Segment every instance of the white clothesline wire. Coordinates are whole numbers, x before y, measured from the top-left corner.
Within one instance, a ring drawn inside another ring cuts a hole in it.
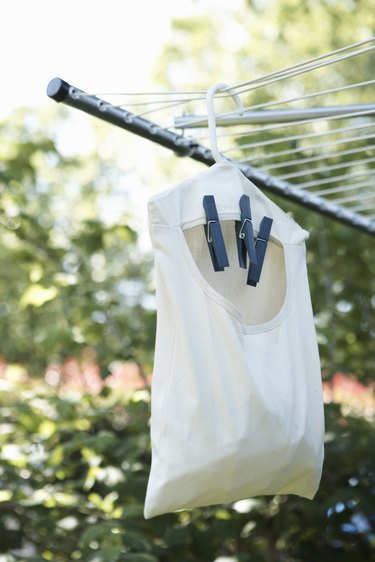
[[[349,174],[345,174],[337,176],[332,176],[328,178],[321,179],[317,179],[307,182],[296,184],[292,184],[297,186],[302,189],[307,189],[311,187],[316,187],[318,182],[319,185],[333,183],[335,183],[338,181],[345,181],[364,176],[373,175],[375,178],[375,169],[368,169],[358,172],[354,172]]]
[[[122,92],[76,92],[76,97],[93,96],[117,96],[140,97],[163,96],[168,96],[183,95],[187,96],[194,95],[204,95],[206,90],[197,90],[175,91],[165,91],[136,91],[128,92],[130,91]]]
[[[374,127],[375,123],[367,123],[365,124],[353,125],[349,127],[343,127],[329,130],[323,132],[307,133],[296,135],[281,137],[274,139],[270,139],[265,141],[261,141],[240,145],[221,151],[223,154],[232,151],[251,148],[257,148],[298,140],[302,140],[330,136],[337,133],[341,134],[360,129],[364,129]],[[247,158],[245,159],[239,161],[241,162],[246,162],[251,160]],[[359,135],[358,140],[361,140],[363,137]]]
[[[375,37],[370,38],[370,39],[355,43],[319,56],[290,66],[275,72],[267,74],[259,78],[240,83],[235,84],[227,88],[225,88],[221,91],[224,92],[229,91],[228,95],[230,95],[230,91],[239,89],[250,84],[253,84],[261,80],[265,80],[269,78],[278,76],[279,75],[283,75],[295,69],[299,69],[314,63],[316,62],[343,52],[358,48],[366,44],[372,43],[375,41]],[[355,53],[353,56],[359,53]]]
[[[329,196],[347,192],[350,191],[356,191],[358,197],[358,192],[362,189],[374,186],[374,181],[368,181],[366,182],[362,182],[355,184],[351,183],[350,185],[342,185],[335,187],[327,188],[322,190],[314,191],[314,195],[319,196]]]
[[[344,197],[339,198],[335,198],[334,203],[342,205],[340,204],[348,203],[354,201],[358,201],[358,194],[354,194],[356,195],[352,195]],[[372,191],[365,192],[360,194],[360,198],[362,202],[362,200],[370,199],[374,199],[374,203],[375,201],[375,193],[372,189]]]
[[[239,83],[225,89],[217,95],[218,98],[231,96],[233,92],[241,94],[251,90],[263,87],[266,85],[319,68],[343,61],[349,58],[375,50],[375,46],[369,47],[350,53],[345,54],[323,63],[313,64],[314,63],[328,58],[340,53],[360,47],[360,46],[374,42],[375,38],[370,39],[354,44],[332,52],[283,69],[246,82]],[[86,95],[119,96],[124,96],[133,97],[162,95],[167,97],[180,95],[189,96],[181,99],[175,100],[159,100],[148,102],[129,102],[127,106],[138,105],[160,104],[163,106],[152,110],[135,115],[135,117],[142,117],[163,110],[179,106],[192,101],[199,101],[205,99],[205,90],[192,90],[194,91],[166,92],[132,92],[92,94],[77,92],[74,94],[78,97]],[[124,107],[125,104],[117,104],[119,105],[108,104],[114,107]],[[248,85],[248,88],[240,90],[244,85]],[[277,104],[282,102],[268,102]]]
[[[238,85],[232,86],[226,96],[230,96],[234,93],[240,95],[256,89],[258,89],[282,80],[303,74],[319,68],[325,67],[362,54],[370,52],[375,50],[375,45],[361,50],[338,57],[332,60],[317,64],[304,67],[291,72],[288,69],[271,74],[269,80],[264,77],[247,82],[248,85],[246,89],[238,90]],[[136,116],[142,117],[166,108],[158,108],[156,109],[141,113]],[[175,104],[176,106],[181,105],[187,102],[181,101]],[[203,98],[194,98],[187,101],[197,101]],[[217,116],[224,117],[226,113],[219,114]],[[218,94],[217,97],[226,97],[222,94]],[[375,41],[375,38],[370,41]],[[228,114],[231,115],[232,111]]]
[[[253,84],[271,77],[275,77],[316,62],[347,51],[358,48],[364,45],[375,42],[375,36],[364,41],[358,42],[330,52],[290,66],[248,81],[239,83],[223,89],[219,95],[223,95],[227,92],[226,96],[231,96],[230,91],[240,88],[249,84]],[[206,90],[160,91],[159,91],[107,92],[97,92],[93,93],[79,92],[76,93],[77,96],[132,96],[136,97],[143,96],[157,96],[192,95],[206,95]]]
[[[351,207],[353,206],[348,207],[350,210],[355,212],[362,211],[366,211],[371,210],[374,208],[374,204],[369,204],[371,205],[364,203],[366,204],[361,204]]]
[[[278,176],[277,175],[278,179],[287,180],[292,178],[304,176],[318,173],[327,172],[348,167],[355,165],[358,166],[358,165],[367,164],[375,162],[375,157],[369,157],[371,158],[362,159],[353,162],[351,161],[333,165],[323,166],[307,170],[295,172],[290,173]],[[371,172],[375,173],[374,168]]]
[[[265,80],[259,85],[250,86],[244,90],[238,90],[238,85],[231,88],[235,93],[239,94],[245,93],[254,89],[257,89],[278,81],[295,76],[297,76],[316,69],[331,65],[356,56],[373,51],[375,50],[375,46],[372,46],[365,49],[360,50],[356,52],[347,54],[327,62],[309,66],[307,68],[303,68],[294,72],[282,74],[280,77],[276,77],[269,80]],[[371,40],[375,42],[375,39]]]
[[[302,147],[279,151],[271,153],[256,154],[243,160],[244,159],[238,161],[243,162],[249,162],[262,160],[262,161],[289,155],[298,153],[299,152],[306,152],[314,150],[329,148],[341,144],[350,144],[355,142],[359,142],[363,140],[367,140],[375,138],[375,134],[369,134],[354,137],[322,143],[306,145]],[[375,147],[374,145],[369,145],[374,149]],[[240,149],[243,147],[239,146],[236,148]],[[361,150],[366,150],[362,146]],[[371,125],[375,127],[375,123]],[[307,161],[304,158],[303,162]],[[336,152],[335,155],[339,155]]]
[[[287,167],[300,166],[305,164],[319,161],[337,157],[342,156],[347,156],[353,154],[364,152],[367,150],[375,150],[375,145],[372,144],[361,147],[333,152],[325,154],[321,154],[317,156],[300,159],[296,159],[268,165],[259,167],[263,171],[267,170],[268,171],[282,168]],[[310,170],[314,172],[314,169]]]
[[[366,81],[355,83],[344,86],[333,88],[312,93],[285,99],[258,104],[244,108],[245,111],[249,110],[258,109],[263,109],[266,107],[270,107],[280,105],[286,103],[290,103],[330,94],[344,91],[355,88],[375,84],[375,79]]]
[[[370,43],[375,42],[375,37],[356,43],[350,45],[296,64],[262,76],[252,80],[235,84],[228,88],[224,88],[218,96],[219,97],[226,97],[231,96],[232,91],[247,85],[257,83],[272,77],[281,76],[295,69],[301,68],[313,63],[335,55],[344,52],[357,48]],[[94,92],[90,93],[84,92],[76,92],[75,96],[79,97],[86,96],[124,96],[129,97],[174,96],[178,95],[191,96],[204,96],[207,90],[159,91],[157,91],[109,92]],[[201,97],[197,99],[205,99]]]

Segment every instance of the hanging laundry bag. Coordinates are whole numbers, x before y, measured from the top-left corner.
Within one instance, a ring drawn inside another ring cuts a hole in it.
[[[221,162],[153,198],[149,201],[149,222],[155,260],[157,307],[157,327],[152,394],[151,426],[152,460],[144,511],[146,518],[173,511],[235,501],[253,496],[273,494],[293,494],[312,499],[317,491],[322,469],[324,424],[320,365],[306,269],[305,242],[308,234],[271,201],[232,164]],[[239,267],[234,222],[240,220],[239,199],[245,194],[250,198],[255,237],[264,216],[270,217],[273,222],[260,280],[256,287],[247,285],[247,270]],[[214,271],[203,225],[207,222],[202,200],[205,195],[214,195],[229,262],[224,271]]]

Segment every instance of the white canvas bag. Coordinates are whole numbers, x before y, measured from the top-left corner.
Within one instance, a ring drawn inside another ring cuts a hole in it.
[[[306,270],[305,243],[308,234],[271,201],[232,164],[220,162],[175,187],[152,198],[149,203],[149,222],[155,260],[157,307],[157,327],[152,392],[151,426],[152,462],[144,508],[145,518],[178,510],[234,501],[248,497],[269,494],[296,494],[312,500],[317,490],[322,471],[324,422],[320,365]],[[246,284],[247,271],[238,266],[234,221],[240,218],[239,201],[243,193],[250,197],[255,236],[263,216],[272,217],[273,223],[260,281],[256,288]],[[203,226],[206,221],[202,200],[205,195],[214,195],[230,264],[224,271],[217,272],[213,270]]]
[[[232,501],[262,494],[297,494],[307,498],[313,498],[319,484],[323,457],[323,416],[320,366],[307,277],[305,257],[305,241],[307,234],[254,186],[240,171],[230,164],[219,163],[174,188],[155,197],[149,203],[149,218],[155,258],[157,305],[157,329],[152,390],[151,438],[152,442],[152,464],[145,504],[145,518],[180,509]],[[260,281],[256,288],[246,285],[246,271],[238,266],[234,221],[239,219],[238,200],[243,193],[250,196],[255,234],[264,215],[273,218],[273,223]],[[201,200],[205,194],[214,194],[231,267],[222,272],[213,271],[203,227],[206,220]]]

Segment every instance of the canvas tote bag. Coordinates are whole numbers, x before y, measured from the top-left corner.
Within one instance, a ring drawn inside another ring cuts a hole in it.
[[[227,502],[265,494],[295,494],[311,499],[317,491],[322,471],[324,422],[320,365],[306,269],[305,242],[308,234],[272,202],[231,163],[219,162],[173,188],[157,195],[149,201],[149,222],[155,260],[157,308],[157,327],[152,388],[151,426],[152,462],[144,508],[146,518],[173,511]],[[247,271],[239,267],[235,234],[235,221],[240,219],[239,200],[244,193],[250,197],[255,236],[264,215],[274,220],[258,287],[246,285]],[[214,196],[230,264],[224,271],[214,272],[203,226],[207,222],[202,202],[207,193]]]

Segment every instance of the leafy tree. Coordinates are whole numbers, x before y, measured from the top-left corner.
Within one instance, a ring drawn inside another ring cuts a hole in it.
[[[129,224],[129,217],[124,212],[119,221],[109,220],[103,212],[108,205],[120,172],[109,174],[105,163],[93,155],[83,163],[76,157],[63,157],[56,147],[56,142],[42,134],[43,127],[29,126],[27,115],[22,114],[2,124],[0,130],[3,139],[0,184],[2,195],[0,206],[0,262],[2,273],[0,281],[1,351],[7,361],[24,363],[37,374],[51,361],[60,361],[70,355],[79,355],[87,345],[95,348],[100,364],[104,366],[114,359],[136,358],[147,362],[153,344],[155,315],[152,307],[147,306],[146,299],[152,292],[150,288],[150,260],[141,254],[137,244],[137,233]]]
[[[374,538],[372,529],[373,517],[374,449],[371,445],[373,427],[365,418],[343,415],[339,405],[331,404],[326,407],[327,434],[325,467],[319,493],[313,502],[293,496],[260,497],[225,505],[212,506],[144,520],[142,513],[150,462],[149,435],[147,423],[149,415],[149,395],[145,389],[128,394],[105,389],[98,395],[58,391],[39,382],[21,386],[9,383],[2,387],[2,419],[0,437],[0,553],[8,553],[7,561],[27,560],[34,562],[83,560],[87,562],[211,562],[224,559],[233,562],[299,562],[320,560],[324,562],[354,562],[370,559]]]

